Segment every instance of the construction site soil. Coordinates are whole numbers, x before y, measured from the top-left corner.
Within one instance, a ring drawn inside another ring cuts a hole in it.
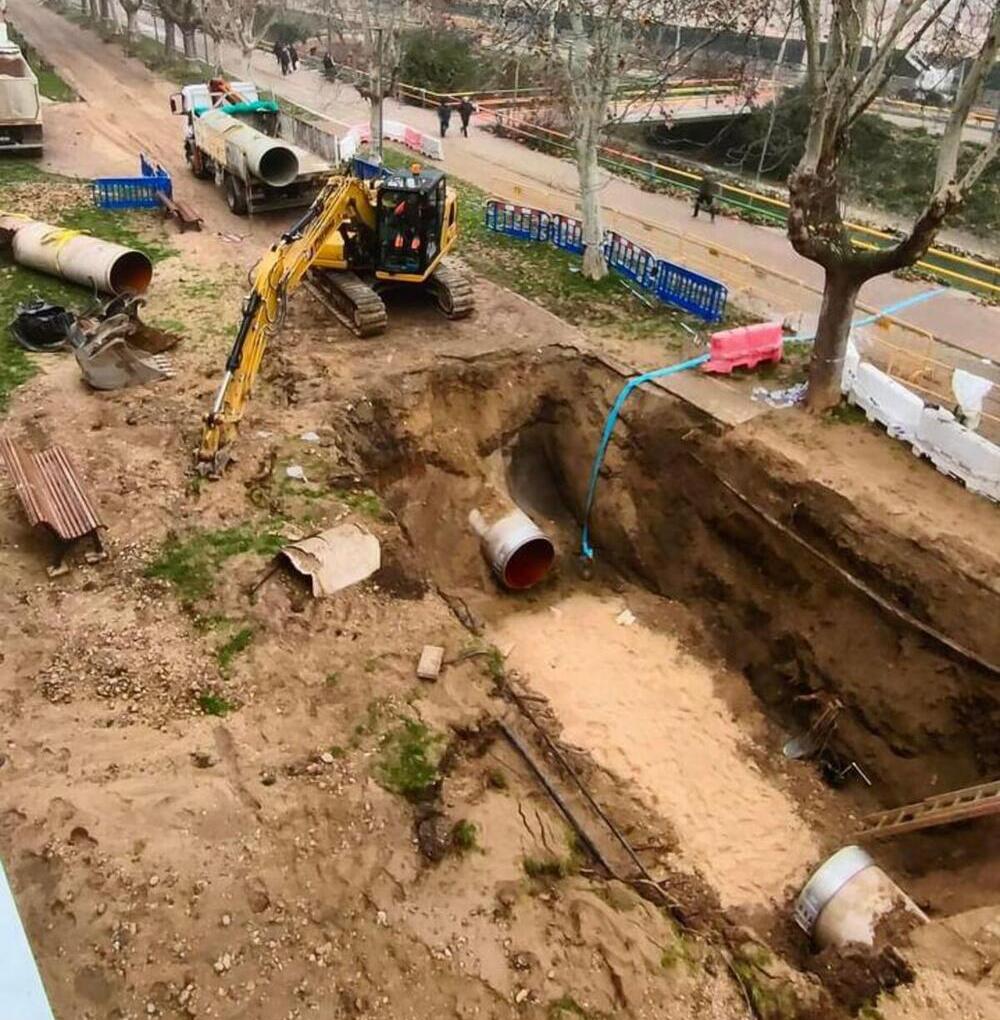
[[[197,184],[210,230],[171,238],[179,253],[157,265],[147,318],[184,327],[172,378],[154,387],[99,394],[86,390],[70,357],[40,356],[40,374],[15,393],[0,431],[33,448],[63,444],[106,520],[109,559],[49,580],[50,540],[29,529],[6,477],[0,488],[0,852],[57,1017],[128,1020],[151,1016],[280,1019],[319,1017],[734,1018],[989,1018],[1000,1015],[1000,824],[988,818],[870,845],[876,860],[927,913],[931,922],[891,938],[898,955],[815,953],[791,919],[791,904],[811,870],[855,835],[860,815],[999,775],[1000,525],[996,508],[956,486],[871,427],[778,410],[731,428],[657,386],[633,393],[607,453],[591,521],[594,560],[576,555],[591,465],[606,414],[628,371],[605,347],[514,294],[479,280],[476,316],[451,324],[419,300],[392,302],[386,335],[355,341],[304,292],[292,301],[281,339],[269,350],[227,474],[213,483],[194,475],[192,457],[238,313],[246,272],[284,221],[264,217],[245,227]],[[382,566],[370,579],[323,600],[270,560],[275,546],[345,521],[358,522],[381,540]],[[530,593],[499,588],[468,524],[469,511],[513,498],[557,543],[555,571]],[[859,766],[832,786],[815,763],[786,760],[781,748],[835,698],[842,703],[831,745],[838,764]],[[75,104],[49,146],[54,165],[71,161],[59,138],[98,145],[106,97]],[[427,643],[446,649],[439,681],[418,681],[415,663]],[[100,56],[76,56],[66,74],[83,95]],[[575,832],[517,747],[540,766],[583,833]],[[128,130],[164,149],[153,107]],[[138,84],[124,119],[145,110]]]

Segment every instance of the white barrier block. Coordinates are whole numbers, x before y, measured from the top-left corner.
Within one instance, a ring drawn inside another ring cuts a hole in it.
[[[846,396],[853,388],[861,362],[860,354],[852,336],[848,341],[846,349],[841,382],[841,390]]]
[[[916,436],[924,405],[921,398],[883,372],[868,363],[860,363],[849,394],[849,399],[863,408],[868,418],[882,423],[890,436],[910,441]]]
[[[927,456],[939,471],[963,481],[968,489],[996,501],[1000,501],[1000,448],[957,421],[952,413],[946,409],[926,407],[922,415],[913,444],[914,452]]]

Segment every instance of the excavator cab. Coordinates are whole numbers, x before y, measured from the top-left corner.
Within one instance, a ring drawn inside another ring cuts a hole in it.
[[[433,169],[415,170],[407,174],[393,174],[382,179],[378,191],[377,214],[377,244],[376,277],[382,279],[423,280],[441,252],[446,216],[454,223],[454,202],[448,202],[445,176],[441,171]]]

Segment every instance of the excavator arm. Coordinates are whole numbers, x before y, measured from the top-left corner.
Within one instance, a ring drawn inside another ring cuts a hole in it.
[[[289,298],[302,282],[327,240],[332,238],[340,224],[353,216],[370,217],[369,227],[375,226],[371,198],[365,184],[353,176],[333,176],[300,220],[280,237],[258,264],[254,272],[252,288],[244,304],[242,320],[226,363],[225,372],[210,411],[205,417],[198,456],[198,469],[201,474],[217,478],[230,458],[230,450],[269,341],[281,327]]]

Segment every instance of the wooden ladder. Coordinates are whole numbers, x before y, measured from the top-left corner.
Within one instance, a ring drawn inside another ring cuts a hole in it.
[[[867,815],[861,819],[858,834],[860,838],[879,839],[967,819],[986,816],[1000,813],[1000,780],[931,797],[916,803]]]

